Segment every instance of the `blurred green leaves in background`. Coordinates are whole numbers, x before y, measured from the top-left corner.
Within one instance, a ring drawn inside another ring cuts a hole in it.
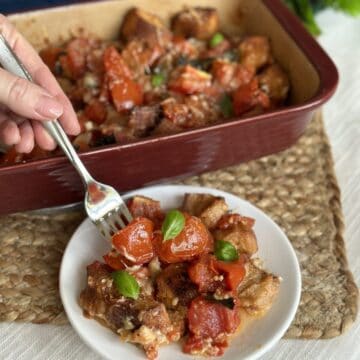
[[[326,8],[332,8],[336,10],[342,11],[353,16],[360,15],[360,0],[283,0],[292,11],[299,16],[308,30],[314,35],[319,35],[321,31],[315,20],[315,15],[317,12]]]

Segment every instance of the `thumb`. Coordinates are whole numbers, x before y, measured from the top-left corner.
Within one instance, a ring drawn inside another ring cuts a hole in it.
[[[63,107],[61,103],[39,86],[19,77],[16,76],[0,68],[0,103],[6,106],[17,114],[30,119],[41,120],[52,120],[62,115],[63,111]]]

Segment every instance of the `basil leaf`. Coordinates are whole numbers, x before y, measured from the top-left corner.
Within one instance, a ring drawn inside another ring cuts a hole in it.
[[[222,305],[230,309],[231,310],[233,310],[235,306],[235,303],[234,298],[220,299],[215,299],[213,296],[209,295],[204,298],[208,301],[221,304]]]
[[[224,36],[220,33],[215,33],[211,39],[210,38],[209,45],[212,49],[213,48],[220,44],[224,39]]]
[[[221,98],[220,103],[220,108],[222,115],[226,118],[228,118],[234,115],[234,112],[232,100],[230,96],[226,94]]]
[[[219,260],[226,261],[230,262],[238,259],[239,257],[237,250],[230,242],[222,240],[217,240],[215,243],[215,248],[214,252],[217,259]]]
[[[113,276],[114,283],[117,289],[120,294],[126,297],[131,298],[136,300],[138,298],[140,291],[140,287],[134,276],[123,270],[119,270],[121,271],[116,271],[112,273],[112,278]]]
[[[166,241],[176,237],[183,229],[185,225],[185,218],[183,214],[179,211],[177,210],[172,210],[168,212],[162,225],[163,241]]]
[[[158,87],[162,85],[165,81],[165,77],[162,73],[159,73],[152,75],[151,79],[151,83],[153,87]]]

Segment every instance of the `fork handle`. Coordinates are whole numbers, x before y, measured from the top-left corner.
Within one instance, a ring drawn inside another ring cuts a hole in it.
[[[94,180],[89,173],[80,159],[73,146],[59,122],[55,119],[50,121],[43,121],[42,124],[47,131],[55,140],[62,149],[79,174],[85,186]],[[13,74],[29,81],[34,82],[30,74],[13,51],[4,37],[0,33],[0,62],[4,69]]]

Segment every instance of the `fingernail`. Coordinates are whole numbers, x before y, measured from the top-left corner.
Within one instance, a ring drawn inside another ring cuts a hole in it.
[[[38,114],[46,119],[52,119],[57,118],[61,116],[63,112],[63,106],[56,100],[55,99],[48,96],[41,96],[39,102],[35,105],[35,110]]]

